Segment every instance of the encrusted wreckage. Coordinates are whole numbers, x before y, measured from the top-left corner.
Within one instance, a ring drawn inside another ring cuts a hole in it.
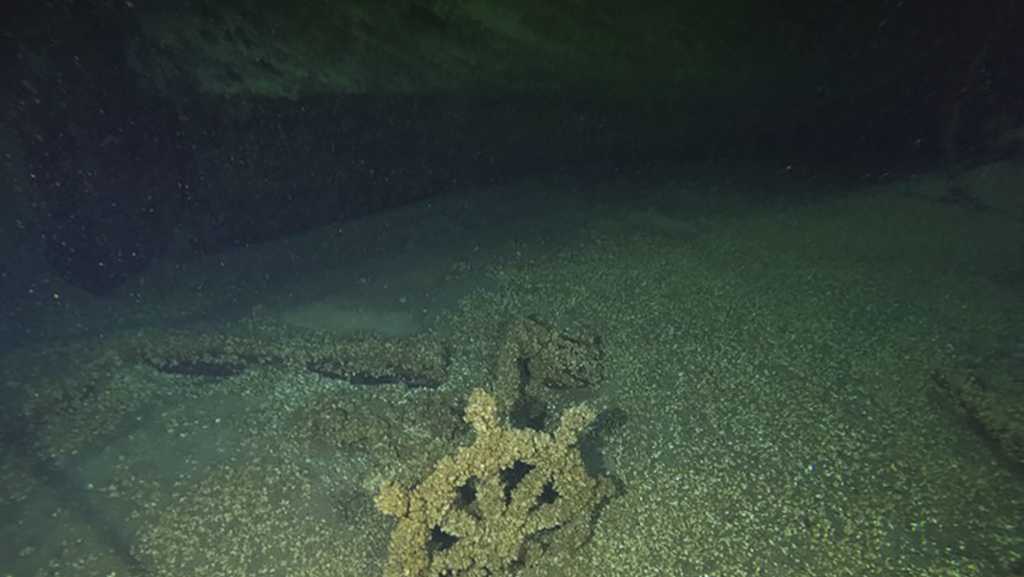
[[[594,421],[595,413],[583,404],[564,411],[554,433],[510,427],[500,415],[494,397],[479,388],[471,393],[464,416],[476,434],[475,442],[440,460],[430,474],[412,489],[393,483],[384,485],[375,499],[379,510],[398,519],[391,537],[385,577],[480,577],[500,575],[533,558],[555,538],[559,546],[575,548],[586,542],[596,510],[609,494],[609,481],[587,475],[578,445],[579,436]]]

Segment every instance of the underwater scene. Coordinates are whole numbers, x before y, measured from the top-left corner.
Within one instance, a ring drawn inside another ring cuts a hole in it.
[[[813,201],[779,203],[739,184],[679,180],[608,185],[635,188],[628,205],[564,193],[571,182],[524,182],[470,196],[455,195],[211,259],[160,265],[132,288],[133,304],[93,302],[55,288],[47,323],[109,324],[101,335],[69,336],[3,354],[4,432],[1,553],[8,575],[418,575],[1004,575],[1020,566],[1024,545],[1022,267],[1021,223],[998,209],[980,213],[929,198],[937,183],[924,177],[870,190],[848,189]],[[1005,165],[985,167],[969,176],[993,194],[1018,191],[1024,169]]]
[[[254,0],[4,0],[0,12],[0,577],[1024,577],[1024,41],[1021,2],[754,0],[353,0],[321,2]]]

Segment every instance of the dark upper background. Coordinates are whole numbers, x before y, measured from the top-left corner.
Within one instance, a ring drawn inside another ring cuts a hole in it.
[[[39,243],[47,263],[72,283],[100,295],[113,290],[174,244],[199,254],[272,238],[458,188],[558,170],[591,178],[658,171],[681,163],[757,167],[772,175],[830,174],[869,179],[924,169],[950,171],[1011,152],[1024,122],[1024,6],[1012,0],[949,3],[920,0],[701,0],[371,0],[283,2],[279,0],[6,0],[0,8],[0,183],[0,256],[28,243]],[[8,275],[0,259],[0,280]]]

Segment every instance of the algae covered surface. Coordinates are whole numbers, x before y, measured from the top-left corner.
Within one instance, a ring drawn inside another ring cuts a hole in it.
[[[585,405],[589,427],[573,427],[584,478],[607,483],[599,505],[589,500],[585,518],[540,523],[533,544],[478,574],[537,576],[1007,576],[1024,571],[1024,480],[1020,460],[1019,392],[1024,381],[1021,223],[996,212],[972,212],[893,189],[856,191],[795,204],[752,199],[739,192],[708,207],[698,185],[667,182],[629,201],[564,195],[553,201],[540,182],[516,190],[409,207],[354,232],[374,239],[397,218],[407,238],[364,254],[344,254],[358,275],[325,268],[328,233],[299,240],[321,259],[304,280],[320,303],[358,303],[361,334],[317,327],[313,316],[289,325],[296,309],[309,305],[268,291],[247,296],[253,308],[241,317],[170,328],[155,318],[147,327],[32,346],[6,354],[0,366],[7,424],[0,478],[0,556],[9,575],[282,575],[366,577],[385,574],[398,505],[375,508],[375,496],[406,496],[454,456],[467,453],[492,413],[472,426],[464,420],[472,390],[488,391],[513,427],[550,439],[561,417]],[[388,312],[408,306],[424,328],[418,335],[374,334],[368,318],[384,293]],[[458,548],[457,535],[422,536],[427,557]],[[474,203],[487,203],[494,223],[464,219]],[[571,525],[579,537],[563,547],[557,532]],[[560,495],[534,487],[532,495],[556,502]],[[153,307],[174,307],[173,290]],[[430,238],[459,238],[459,247]]]

